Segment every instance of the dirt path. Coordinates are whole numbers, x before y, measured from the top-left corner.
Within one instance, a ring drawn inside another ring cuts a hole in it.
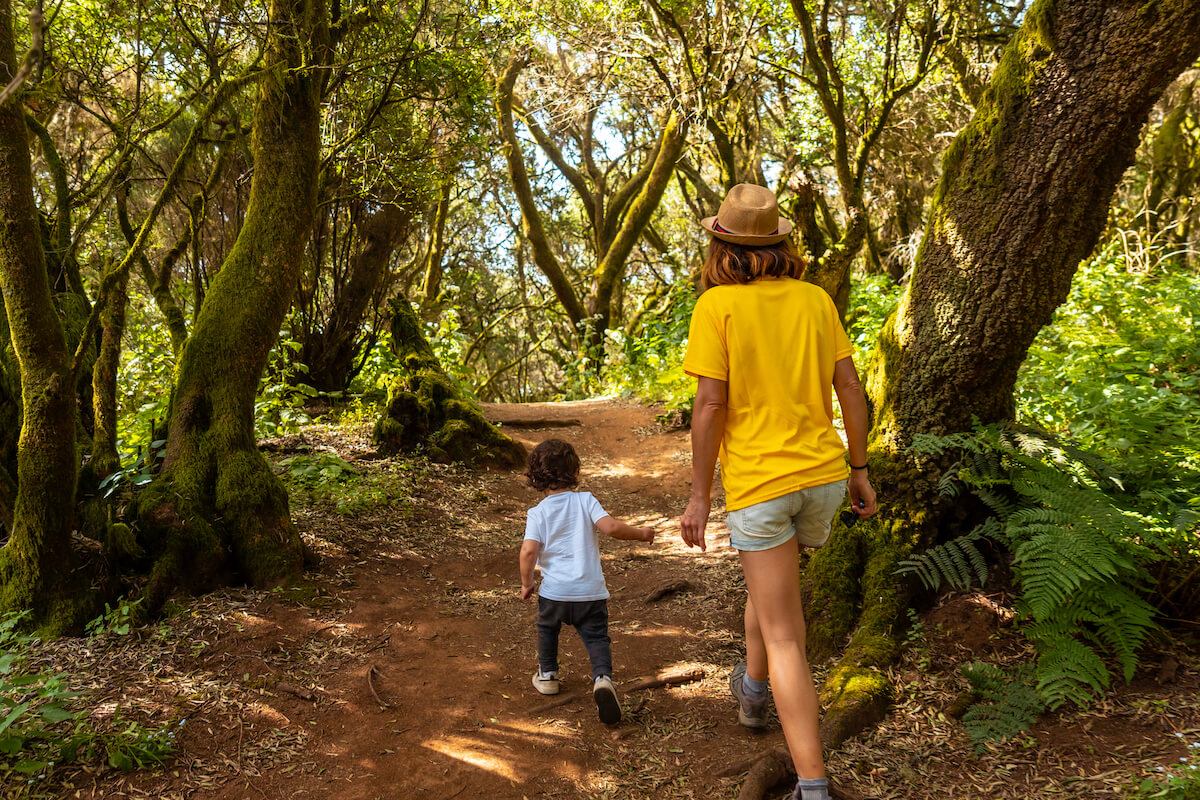
[[[611,730],[599,722],[589,695],[549,708],[529,683],[535,666],[534,603],[520,603],[517,558],[527,509],[540,499],[516,473],[413,468],[402,462],[376,460],[363,434],[357,440],[332,427],[279,446],[274,459],[303,448],[339,454],[372,478],[361,491],[406,486],[394,499],[345,514],[297,501],[296,522],[323,562],[308,585],[284,592],[233,590],[194,601],[170,623],[134,642],[107,640],[58,647],[62,662],[88,658],[109,672],[93,685],[97,713],[184,720],[176,758],[168,772],[123,774],[91,768],[71,775],[59,797],[190,798],[466,799],[734,798],[741,775],[728,769],[783,741],[777,725],[758,735],[738,726],[724,682],[740,655],[742,580],[720,523],[711,526],[707,554],[684,549],[676,522],[688,497],[690,462],[687,433],[663,432],[648,409],[625,401],[604,401],[486,408],[528,447],[552,436],[571,440],[582,458],[584,483],[613,515],[660,530],[655,544],[602,541],[617,682],[625,685],[663,671],[698,669],[704,678],[676,687],[623,693],[625,719]],[[893,677],[900,688],[896,713],[866,741],[851,743],[831,758],[831,769],[870,798],[1120,797],[1119,775],[1183,755],[1170,732],[1200,727],[1194,669],[1174,693],[1153,687],[1108,700],[1105,719],[1120,718],[1121,726],[1076,735],[1076,720],[1051,720],[1026,741],[1044,745],[1034,760],[1024,743],[995,751],[995,762],[978,759],[957,723],[942,712],[962,687],[957,665],[1007,646],[994,617],[962,597],[942,609]],[[590,671],[583,647],[569,629],[561,638],[565,694],[584,688]],[[654,588],[683,579],[692,587],[654,602],[644,599]],[[1073,741],[1080,747],[1064,754],[1052,748]]]
[[[260,786],[268,797],[337,797],[349,800],[383,797],[596,798],[627,769],[643,773],[647,790],[680,774],[684,753],[666,740],[647,747],[655,721],[701,733],[708,739],[740,738],[725,703],[709,696],[734,639],[725,603],[709,597],[727,577],[720,551],[701,558],[685,553],[672,527],[688,492],[687,435],[658,433],[649,410],[620,402],[589,402],[515,408],[488,407],[489,415],[505,424],[539,419],[561,424],[513,428],[513,434],[530,447],[552,435],[570,439],[582,456],[584,483],[614,515],[661,530],[659,542],[649,546],[603,541],[604,564],[611,591],[612,640],[618,681],[682,666],[702,667],[710,681],[624,697],[629,719],[612,731],[598,721],[590,695],[536,715],[529,710],[545,701],[529,684],[535,661],[532,603],[520,603],[516,554],[524,529],[524,511],[540,499],[515,473],[481,474],[468,498],[477,501],[476,509],[448,509],[444,518],[431,521],[424,543],[367,559],[354,570],[355,587],[344,598],[350,610],[328,633],[381,644],[330,678],[318,703],[301,716],[313,731],[306,750],[319,768],[272,774]],[[564,634],[562,660],[566,693],[582,688],[590,672],[582,646],[573,636]],[[661,603],[642,602],[648,590],[673,578],[689,578],[698,590]],[[243,788],[231,786],[216,797],[243,797]],[[720,619],[705,620],[701,602],[718,611]],[[693,761],[688,771],[713,766]]]

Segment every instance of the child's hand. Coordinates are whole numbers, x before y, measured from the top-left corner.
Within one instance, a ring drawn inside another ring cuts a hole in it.
[[[641,535],[640,540],[648,543],[653,542],[656,532],[654,528],[648,527],[643,527],[638,529]]]
[[[524,601],[528,600],[532,595],[535,587],[531,584],[525,586],[523,583],[520,594],[520,599]]]

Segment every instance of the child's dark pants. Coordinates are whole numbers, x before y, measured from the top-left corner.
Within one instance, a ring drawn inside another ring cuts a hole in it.
[[[539,596],[537,625],[539,668],[543,674],[558,671],[558,646],[560,630],[563,624],[573,625],[585,645],[592,667],[593,679],[602,675],[612,676],[611,642],[608,633],[608,617],[607,600],[581,601],[557,601]]]

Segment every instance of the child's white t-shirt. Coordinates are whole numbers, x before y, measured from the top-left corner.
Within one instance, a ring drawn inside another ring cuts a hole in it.
[[[562,492],[549,495],[528,512],[525,539],[537,541],[541,546],[537,564],[542,574],[538,596],[560,601],[586,601],[607,599],[609,595],[602,571],[595,523],[608,515],[590,492]]]

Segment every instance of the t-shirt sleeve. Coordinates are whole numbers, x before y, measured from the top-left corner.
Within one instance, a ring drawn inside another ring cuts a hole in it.
[[[597,499],[590,493],[586,493],[584,500],[584,508],[593,525],[603,518],[609,515],[603,508]]]
[[[729,377],[728,351],[724,329],[710,299],[711,295],[707,292],[698,299],[694,308],[690,323],[688,343],[683,365],[685,373],[697,377],[706,377],[727,381]]]
[[[832,339],[834,346],[834,362],[854,355],[854,349],[842,324],[834,301],[827,293],[823,293],[825,298],[830,319]]]
[[[545,536],[543,527],[540,523],[539,515],[536,514],[534,509],[530,509],[527,513],[527,521],[524,539],[529,540],[533,540],[543,545],[545,544]]]

